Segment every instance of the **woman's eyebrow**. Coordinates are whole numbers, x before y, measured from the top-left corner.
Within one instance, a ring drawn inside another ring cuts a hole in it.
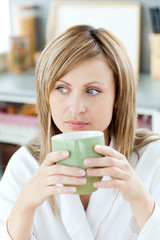
[[[104,83],[96,81],[91,81],[93,82],[90,82],[84,85],[85,87],[89,85],[95,84],[106,85]]]
[[[96,84],[105,85],[103,82],[93,81],[91,82],[90,82],[84,85],[85,87],[89,85]],[[69,86],[71,86],[69,83],[63,80],[57,80],[57,82],[62,82]]]
[[[72,86],[70,84],[62,80],[57,80],[56,83],[58,82],[62,82],[66,84],[67,85]]]

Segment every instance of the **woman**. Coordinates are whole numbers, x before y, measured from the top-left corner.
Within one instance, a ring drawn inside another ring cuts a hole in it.
[[[11,159],[3,176],[0,187],[0,196],[1,204],[0,211],[1,235],[0,239],[26,240],[31,239],[41,240],[60,239],[66,240],[73,239],[101,240],[108,239],[113,240],[160,239],[160,189],[159,185],[160,175],[160,144],[159,137],[144,130],[136,130],[136,84],[132,68],[125,49],[118,39],[103,29],[98,29],[85,25],[80,25],[71,28],[48,44],[41,55],[36,71],[37,106],[41,130],[40,136],[18,150]],[[63,132],[71,132],[79,130],[99,130],[104,132],[106,146],[95,146],[95,151],[104,156],[97,159],[84,159],[84,165],[91,167],[86,173],[91,176],[103,176],[102,182],[95,182],[94,186],[98,189],[94,193],[80,196],[73,194],[76,190],[75,185],[81,185],[86,184],[85,173],[83,169],[61,165],[55,163],[68,157],[69,153],[65,151],[51,153],[51,136]],[[69,184],[70,187],[60,186],[56,184]]]

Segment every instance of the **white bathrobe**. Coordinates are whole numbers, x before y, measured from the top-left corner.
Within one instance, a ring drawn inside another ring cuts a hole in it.
[[[59,213],[57,217],[54,216],[48,200],[45,201],[41,206],[37,208],[34,218],[30,240],[37,240],[103,240],[160,240],[160,141],[156,141],[139,150],[140,159],[137,163],[137,155],[132,152],[131,160],[131,164],[142,180],[144,184],[149,190],[156,203],[155,208],[153,213],[140,232],[128,202],[124,200],[119,190],[111,189],[99,189],[92,194],[86,211],[85,211],[78,195],[71,194],[67,195],[57,195],[56,198],[57,204],[59,208]],[[0,240],[11,240],[6,227],[6,222],[9,214],[18,195],[27,181],[37,170],[39,166],[38,162],[35,160],[26,147],[21,147],[12,157],[0,183]],[[107,176],[102,178],[105,180],[109,178]]]

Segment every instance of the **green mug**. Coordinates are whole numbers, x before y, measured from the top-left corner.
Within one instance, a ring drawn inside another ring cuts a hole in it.
[[[69,151],[69,156],[67,159],[57,162],[57,164],[62,164],[70,166],[83,168],[85,171],[88,167],[84,165],[84,159],[89,158],[95,158],[100,157],[102,156],[94,151],[94,147],[96,144],[103,145],[105,144],[104,137],[104,133],[100,131],[77,131],[75,132],[71,132],[59,134],[58,135],[52,136],[51,140],[52,144],[52,151],[54,152],[58,151],[65,150]],[[88,194],[96,190],[98,190],[97,189],[93,187],[93,183],[101,180],[101,177],[96,177],[88,176],[86,173],[85,177],[87,178],[87,183],[84,185],[80,185],[82,186],[76,185],[77,190],[75,194]]]

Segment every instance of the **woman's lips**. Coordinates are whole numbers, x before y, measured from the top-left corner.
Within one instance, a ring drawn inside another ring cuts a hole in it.
[[[70,120],[72,121],[66,121],[66,123],[70,128],[75,129],[79,129],[84,128],[88,125],[90,124],[82,121]]]

